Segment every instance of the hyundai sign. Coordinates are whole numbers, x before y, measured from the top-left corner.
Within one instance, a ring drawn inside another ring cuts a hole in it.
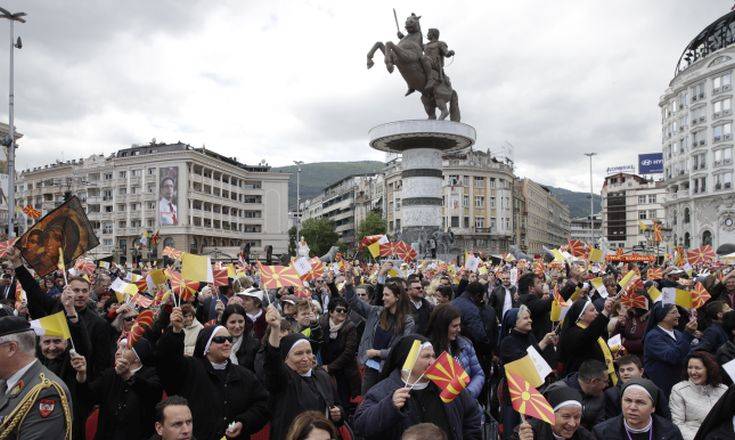
[[[655,153],[639,154],[639,174],[643,175],[652,174],[659,174],[663,173],[663,152]]]

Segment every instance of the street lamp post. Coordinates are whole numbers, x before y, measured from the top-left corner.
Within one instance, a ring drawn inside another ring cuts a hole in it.
[[[19,36],[15,43],[14,28],[14,22],[17,21],[23,23],[27,22],[23,17],[27,15],[23,12],[11,13],[4,8],[0,8],[0,18],[9,19],[10,25],[9,80],[9,131],[7,143],[8,147],[7,159],[8,175],[8,192],[7,196],[8,214],[8,237],[14,237],[15,190],[15,138],[14,115],[14,49],[23,47]]]
[[[594,229],[594,209],[593,186],[592,163],[592,157],[598,154],[594,152],[590,152],[588,153],[584,153],[585,156],[589,157],[590,167],[590,230],[591,240],[593,243],[595,238]]]
[[[305,163],[302,161],[293,161],[297,168],[297,180],[296,184],[297,196],[296,219],[296,235],[295,242],[298,244],[300,240],[301,220],[300,203],[300,174],[302,170],[301,166]]]

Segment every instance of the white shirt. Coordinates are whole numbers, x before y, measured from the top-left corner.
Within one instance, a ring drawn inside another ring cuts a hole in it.
[[[663,331],[670,336],[671,336],[672,339],[676,340],[675,333],[673,330],[668,330],[664,328],[659,325],[659,328]]]
[[[7,386],[5,394],[7,395],[15,386],[19,382],[22,377],[34,364],[38,360],[34,360],[32,361],[24,367],[20,369],[10,376],[6,381]]]
[[[502,286],[503,287],[505,291],[505,295],[503,307],[502,314],[501,316],[505,316],[505,314],[508,310],[512,308],[512,293],[511,293],[509,288]]]
[[[254,322],[260,317],[263,312],[262,309],[259,309],[257,313],[253,314],[247,313],[246,311],[247,318],[253,322]]]
[[[175,204],[167,199],[161,198],[159,202],[159,207],[160,225],[174,225],[178,224],[178,219],[177,208]]]

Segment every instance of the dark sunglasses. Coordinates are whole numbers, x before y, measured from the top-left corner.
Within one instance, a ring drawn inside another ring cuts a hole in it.
[[[347,314],[347,309],[343,308],[336,308],[333,310],[337,313],[343,314]]]
[[[126,322],[131,322],[135,320],[136,318],[136,316],[127,316],[129,317],[125,317],[122,319]]]
[[[218,344],[222,344],[226,342],[232,343],[233,341],[233,337],[231,336],[214,336],[216,337],[212,337],[211,342],[214,343]]]

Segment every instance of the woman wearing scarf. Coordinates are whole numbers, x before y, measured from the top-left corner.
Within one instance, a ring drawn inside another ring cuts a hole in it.
[[[607,420],[594,427],[593,433],[598,440],[683,440],[682,435],[676,425],[662,417],[654,414],[660,396],[657,388],[649,379],[632,379],[622,387],[622,414]]]
[[[578,371],[580,365],[587,359],[595,359],[608,365],[610,372],[614,373],[614,365],[612,365],[612,356],[607,345],[607,326],[613,303],[611,298],[606,299],[603,310],[599,314],[592,301],[586,298],[581,298],[574,302],[565,316],[560,335],[560,360],[564,365],[564,370],[567,375]]]
[[[675,383],[679,382],[682,378],[681,370],[685,359],[690,350],[690,344],[693,338],[693,334],[697,328],[696,318],[692,317],[686,326],[686,332],[676,330],[680,315],[676,305],[657,302],[652,309],[647,332],[644,341],[644,368],[646,373],[661,390],[663,394],[662,399],[668,399],[671,389]]]
[[[360,394],[360,376],[357,364],[356,357],[359,338],[355,324],[349,319],[350,309],[346,301],[340,296],[335,296],[329,301],[328,308],[329,313],[323,316],[320,321],[322,332],[325,336],[321,351],[323,368],[335,379],[340,403],[342,407],[348,408],[351,398]]]
[[[337,405],[337,392],[330,377],[324,370],[314,368],[316,363],[311,344],[302,333],[293,333],[282,337],[281,328],[283,318],[272,303],[266,311],[266,320],[270,330],[266,344],[264,368],[266,386],[271,394],[271,407],[273,411],[270,435],[270,440],[282,440],[286,437],[289,425],[303,411],[317,411],[328,416],[331,421],[338,425],[343,423],[344,410]]]
[[[220,325],[225,327],[233,338],[230,356],[230,362],[236,365],[241,365],[254,372],[254,363],[256,354],[259,347],[258,341],[254,338],[252,330],[250,328],[251,322],[246,317],[246,311],[244,307],[238,304],[228,304],[224,310],[220,321]]]
[[[466,389],[461,391],[457,397],[449,403],[443,403],[439,396],[440,391],[436,385],[428,380],[424,374],[435,359],[435,350],[431,343],[423,336],[411,334],[401,338],[390,352],[381,375],[381,380],[366,394],[362,403],[358,408],[354,420],[356,434],[368,440],[399,440],[406,429],[418,424],[428,422],[433,423],[445,432],[449,439],[458,440],[478,440],[482,438],[481,426],[482,418],[479,406]],[[421,347],[417,359],[410,372],[403,372],[402,367],[415,340],[421,341]]]
[[[268,401],[268,393],[252,372],[246,368],[232,363],[230,359],[233,339],[226,327],[218,325],[204,328],[198,335],[193,357],[184,357],[184,324],[183,315],[180,308],[175,307],[171,314],[171,327],[159,338],[157,354],[157,370],[167,395],[179,395],[187,399],[194,419],[194,436],[201,440],[219,440],[223,437],[238,439],[249,439],[251,434],[258,432],[269,420]]]
[[[440,304],[434,308],[428,322],[428,332],[426,336],[430,338],[437,356],[446,351],[453,357],[457,359],[470,377],[470,383],[466,388],[475,400],[479,398],[485,382],[485,376],[472,344],[468,339],[460,335],[461,325],[461,316],[459,310],[450,304]]]
[[[527,419],[526,423],[522,424],[514,435],[514,440],[594,440],[593,434],[581,425],[582,409],[582,397],[577,390],[567,387],[557,387],[543,393],[553,410],[555,417],[555,423],[551,425],[540,420],[532,418]]]
[[[502,364],[504,365],[522,358],[528,354],[527,347],[533,347],[539,354],[543,354],[547,347],[556,343],[557,337],[554,332],[547,333],[539,344],[532,331],[532,322],[529,309],[524,305],[519,308],[509,309],[505,314],[502,322],[499,355]],[[518,414],[512,407],[509,397],[507,385],[503,379],[503,387],[504,401],[501,407],[504,429],[504,438],[511,438],[514,428],[521,422]]]
[[[687,357],[685,368],[688,379],[673,386],[670,398],[670,405],[672,420],[680,429],[685,440],[693,440],[701,424],[713,406],[726,391],[727,387],[722,384],[720,367],[709,353],[702,351],[695,351]]]

